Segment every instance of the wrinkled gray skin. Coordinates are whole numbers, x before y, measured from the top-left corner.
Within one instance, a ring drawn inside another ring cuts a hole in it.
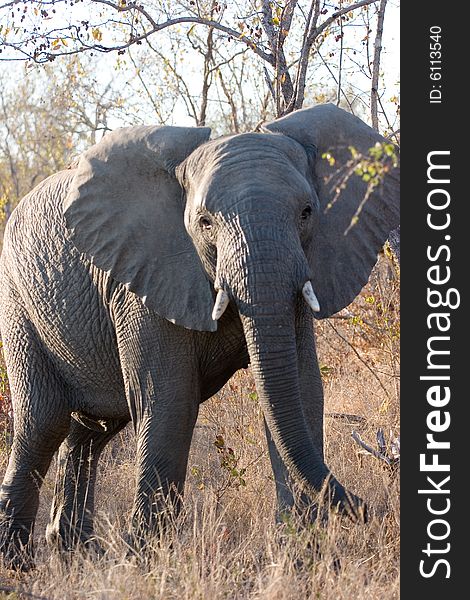
[[[290,481],[299,482],[305,502],[327,486],[331,502],[355,517],[361,513],[361,501],[337,482],[323,461],[323,395],[315,348],[311,312],[300,291],[311,280],[322,310],[315,315],[323,319],[349,303],[365,283],[381,246],[398,220],[398,183],[396,170],[391,170],[363,208],[358,224],[343,235],[365,193],[364,183],[353,176],[332,206],[338,168],[348,166],[350,144],[365,152],[382,138],[358,119],[333,106],[321,105],[273,122],[260,133],[248,133],[210,141],[206,128],[138,127],[114,131],[83,155],[77,167],[50,177],[23,199],[8,221],[1,264],[1,329],[14,405],[15,433],[13,446],[0,497],[0,545],[5,560],[14,567],[28,567],[40,486],[55,452],[59,449],[57,481],[47,539],[68,549],[93,539],[93,491],[98,458],[106,443],[131,420],[137,437],[136,488],[131,528],[137,541],[161,524],[170,498],[177,509],[183,489],[191,439],[200,403],[215,394],[237,370],[251,364],[264,413],[271,459],[276,481],[279,513],[295,507]],[[211,317],[216,291],[225,289],[231,302],[217,323]],[[337,160],[333,169],[320,157],[329,149]]]

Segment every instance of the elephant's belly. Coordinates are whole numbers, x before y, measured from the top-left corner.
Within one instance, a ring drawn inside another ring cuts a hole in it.
[[[53,363],[66,383],[70,393],[71,408],[97,417],[120,418],[127,416],[128,412],[118,354],[113,331],[95,315],[95,319],[83,317],[76,321],[51,325],[40,330],[40,335]]]
[[[121,370],[114,330],[108,316],[98,302],[88,302],[86,308],[73,306],[69,298],[68,305],[65,312],[66,318],[59,318],[42,326],[38,327],[41,338],[58,370],[67,383],[69,387],[83,393],[85,401],[87,396],[102,397],[102,403],[107,396],[124,396],[124,390]],[[76,314],[76,318],[70,318],[70,314]]]

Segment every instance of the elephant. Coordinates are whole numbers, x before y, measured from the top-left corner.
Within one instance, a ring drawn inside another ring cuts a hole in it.
[[[364,154],[385,139],[357,117],[332,104],[318,104],[264,124],[256,131],[210,139],[210,128],[142,125],[116,129],[82,154],[76,164],[44,180],[20,202],[7,223],[1,260],[0,325],[14,408],[14,439],[0,494],[0,546],[4,560],[15,569],[34,565],[32,537],[41,483],[57,450],[58,467],[47,540],[68,551],[93,542],[93,489],[102,448],[130,421],[136,436],[136,488],[129,531],[138,548],[167,522],[169,507],[179,511],[191,442],[200,404],[217,392],[237,370],[251,366],[263,415],[276,488],[278,514],[300,505],[293,481],[310,504],[326,493],[330,504],[353,518],[364,517],[364,501],[341,485],[325,464],[323,445],[323,390],[316,352],[312,317],[323,320],[347,306],[365,285],[383,244],[399,220],[399,170],[397,160],[384,166],[380,183],[371,191],[360,176],[342,177],[351,167],[351,147]]]

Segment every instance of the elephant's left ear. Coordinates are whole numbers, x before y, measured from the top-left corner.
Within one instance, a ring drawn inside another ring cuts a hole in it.
[[[184,204],[183,190],[174,174],[175,168],[197,147],[209,139],[209,128],[138,126],[119,129],[108,134],[97,144],[82,154],[63,207],[66,222],[73,242],[97,267],[109,272],[111,276],[139,296],[146,305],[161,316],[179,325],[196,330],[215,331],[216,324],[211,317],[213,302],[212,288],[192,242],[184,226]]]
[[[320,203],[319,226],[309,249],[313,286],[318,297],[321,311],[316,314],[317,318],[325,318],[337,312],[352,302],[366,283],[377,260],[377,255],[390,233],[399,224],[399,170],[393,146],[360,119],[331,104],[325,104],[298,111],[264,126],[265,131],[284,134],[296,140],[307,148],[315,146],[317,150],[312,173]]]

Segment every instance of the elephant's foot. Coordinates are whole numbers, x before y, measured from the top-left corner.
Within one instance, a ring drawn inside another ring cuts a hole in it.
[[[0,554],[4,567],[11,570],[26,572],[34,568],[33,553],[30,530],[24,527],[15,527],[9,521],[0,522]]]
[[[335,480],[329,480],[326,484],[324,489],[314,500],[304,492],[298,490],[291,492],[287,502],[278,499],[278,504],[275,516],[276,523],[285,525],[294,522],[302,529],[314,524],[327,525],[332,511],[346,515],[353,521],[367,523],[367,506],[363,500],[345,489]]]
[[[292,502],[290,504],[282,503],[278,503],[275,515],[276,524],[288,524],[294,521],[299,523],[302,529],[311,525],[319,523],[322,525],[327,525],[329,518],[329,509],[324,505],[314,501],[304,493],[296,494],[296,500],[292,494],[291,498]]]
[[[121,537],[125,550],[125,554],[127,558],[137,557],[138,558],[142,557],[144,553],[147,546],[147,541],[145,537],[140,535],[138,536],[131,531],[124,533]]]
[[[91,530],[86,532],[82,530],[80,533],[70,529],[70,527],[64,528],[57,528],[49,524],[46,529],[46,540],[49,546],[60,553],[60,556],[66,560],[77,552],[83,552],[100,557],[104,556],[105,551]]]
[[[153,537],[152,534],[138,535],[134,531],[130,531],[122,534],[121,538],[123,545],[126,559],[131,560],[136,560],[137,563],[144,567],[148,565],[154,555],[154,552],[161,542],[161,538],[157,536]]]
[[[151,526],[138,524],[131,527],[130,531],[123,535],[122,538],[126,548],[126,554],[128,558],[135,557],[140,561],[146,561],[153,556],[155,550],[161,547],[173,548],[173,537],[175,534],[175,522],[168,520],[167,516],[162,513],[152,520]]]
[[[309,570],[316,564],[326,561],[334,573],[339,573],[341,569],[341,563],[339,557],[335,554],[331,555],[331,549],[324,550],[322,541],[325,537],[324,532],[327,522],[319,518],[315,522],[311,521],[306,523],[306,515],[295,513],[289,513],[285,512],[282,516],[277,528],[275,539],[283,554],[289,557],[291,563],[294,569],[299,572]],[[299,538],[304,542],[299,544]],[[303,549],[299,553],[299,547]]]
[[[158,532],[154,530],[145,532],[132,530],[122,536],[122,538],[126,548],[126,555],[129,557],[137,557],[140,559],[145,557],[151,553],[152,549],[158,547],[162,541],[162,537],[165,533],[165,531]]]

